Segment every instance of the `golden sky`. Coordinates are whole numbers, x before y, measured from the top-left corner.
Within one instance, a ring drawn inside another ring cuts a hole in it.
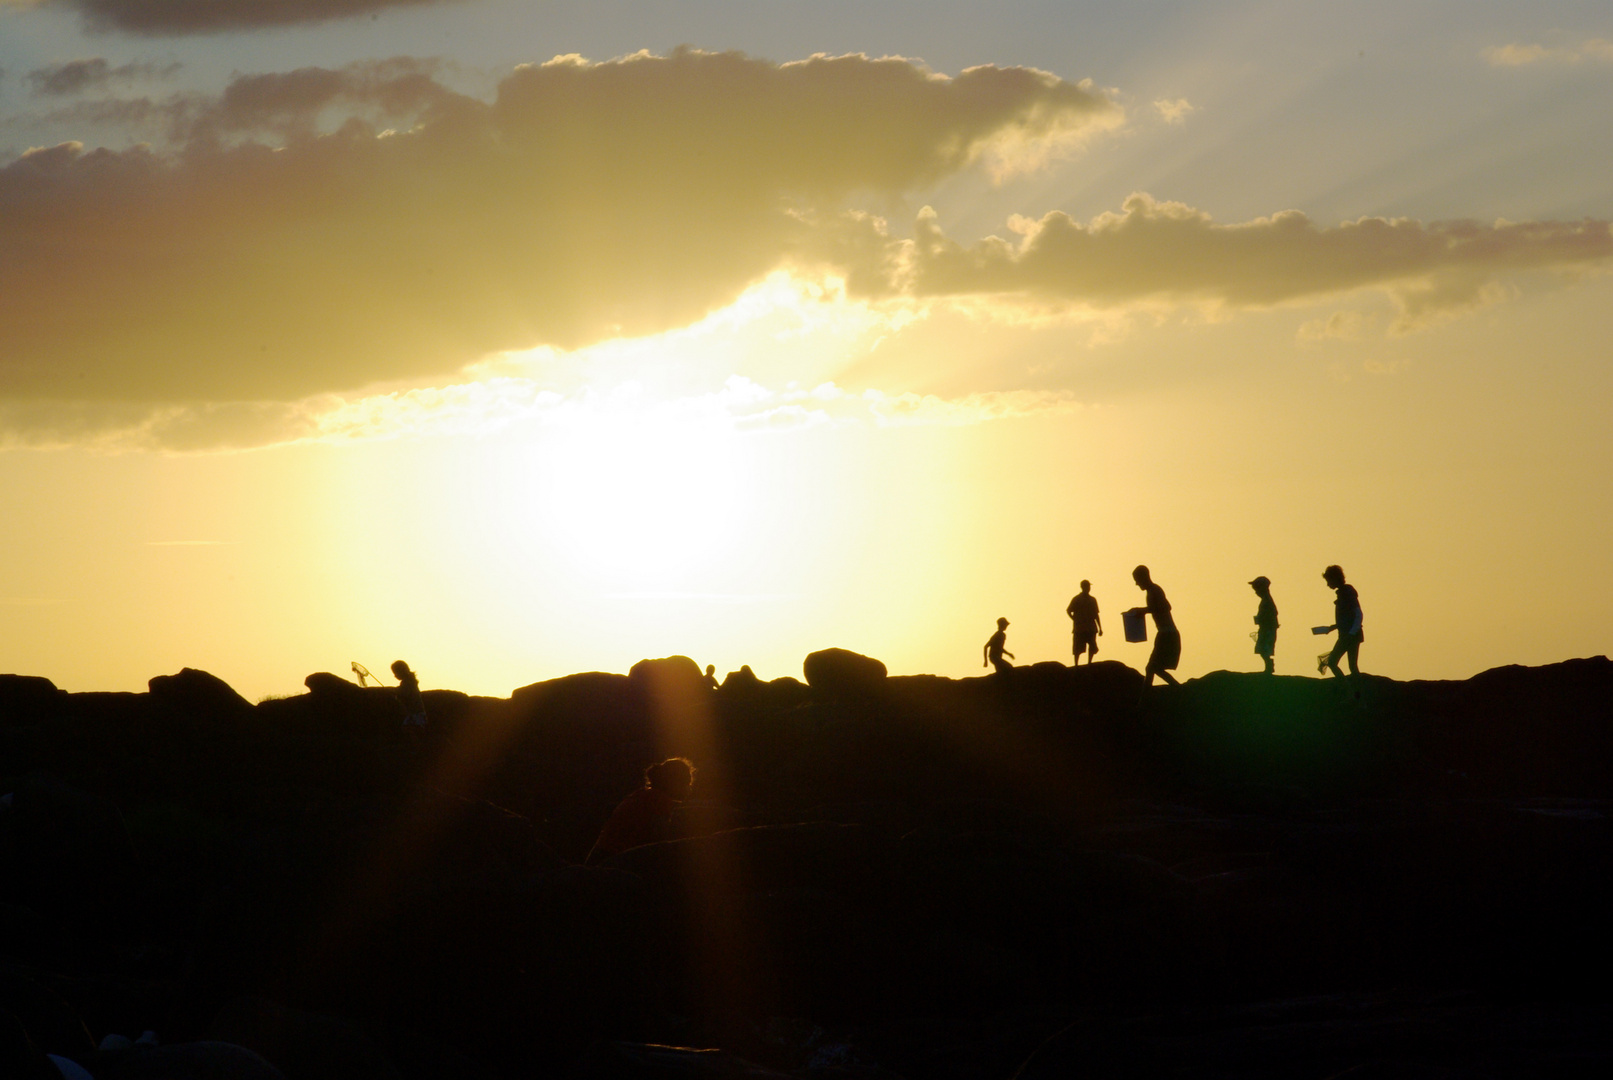
[[[1610,394],[1613,18],[1598,4],[1352,4],[1304,15],[1285,5],[1139,4],[1129,18],[1083,3],[541,3],[518,0],[0,0],[0,486],[12,511],[0,543],[0,669],[47,675],[69,690],[129,689],[183,666],[206,667],[251,696],[295,692],[308,672],[407,659],[426,684],[496,694],[541,678],[681,652],[719,668],[797,675],[806,652],[835,644],[882,657],[894,671],[970,675],[999,615],[1020,663],[1069,657],[1067,599],[1087,577],[1106,615],[1102,657],[1142,665],[1147,649],[1120,641],[1118,612],[1141,601],[1128,572],[1144,561],[1172,599],[1185,641],[1181,674],[1253,669],[1250,577],[1269,575],[1282,617],[1278,672],[1311,674],[1332,609],[1321,567],[1342,563],[1367,613],[1362,668],[1400,678],[1461,678],[1487,667],[1609,652]]]

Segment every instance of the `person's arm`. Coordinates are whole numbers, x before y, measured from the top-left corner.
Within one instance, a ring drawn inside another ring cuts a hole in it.
[[[1098,636],[1103,636],[1104,631],[1103,630],[1101,620],[1101,616],[1094,610],[1094,617]]]
[[[1066,610],[1067,615],[1073,620],[1075,620],[1076,616],[1077,599],[1073,597]]]
[[[983,646],[983,659],[982,666],[984,667],[989,666],[989,662],[990,640]]]
[[[1005,649],[1002,654],[1010,659],[1014,659],[1015,655]]]

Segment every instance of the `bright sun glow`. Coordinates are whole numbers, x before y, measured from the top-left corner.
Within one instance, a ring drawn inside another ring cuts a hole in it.
[[[739,535],[736,491],[741,485],[738,437],[726,417],[636,402],[623,407],[579,410],[567,417],[543,441],[536,475],[544,504],[553,509],[547,530],[562,552],[582,572],[628,585],[645,586],[672,581],[717,565],[745,539]]]

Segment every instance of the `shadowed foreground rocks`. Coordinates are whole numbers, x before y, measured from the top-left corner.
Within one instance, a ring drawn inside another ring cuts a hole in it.
[[[1050,662],[979,680],[889,675],[877,659],[829,649],[808,656],[803,681],[732,672],[716,691],[687,656],[645,660],[627,674],[581,673],[520,688],[505,700],[426,690],[430,727],[409,741],[391,692],[316,672],[303,695],[251,704],[205,671],[154,677],[147,693],[65,694],[43,679],[0,675],[0,1074],[53,1078],[52,1054],[97,1077],[377,1078],[591,1077],[1570,1077],[1606,1075],[1613,1062],[1606,921],[1613,901],[1613,666],[1605,657],[1486,672],[1464,682],[1331,681],[1223,673],[1144,693],[1141,675],[1113,661],[1073,670]],[[580,867],[601,824],[649,762],[677,752],[697,759],[696,796],[674,815],[675,838]]]

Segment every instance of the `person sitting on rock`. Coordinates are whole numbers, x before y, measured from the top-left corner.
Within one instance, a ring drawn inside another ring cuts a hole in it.
[[[677,805],[689,796],[696,771],[692,763],[684,757],[673,757],[647,767],[644,772],[644,785],[621,801],[608,819],[585,861],[590,864],[600,858],[667,838],[672,814]]]
[[[1010,622],[1004,617],[997,619],[997,630],[988,640],[983,648],[983,668],[989,662],[997,674],[1004,674],[1012,670],[1013,665],[1004,660],[1005,655],[1010,659],[1014,659],[1014,654],[1005,651],[1006,630]]]
[[[405,731],[413,730],[418,731],[424,729],[427,719],[425,707],[419,686],[418,677],[409,667],[406,662],[400,659],[393,662],[391,666],[392,673],[399,681],[399,685],[395,690],[395,694],[404,715],[403,724]]]

